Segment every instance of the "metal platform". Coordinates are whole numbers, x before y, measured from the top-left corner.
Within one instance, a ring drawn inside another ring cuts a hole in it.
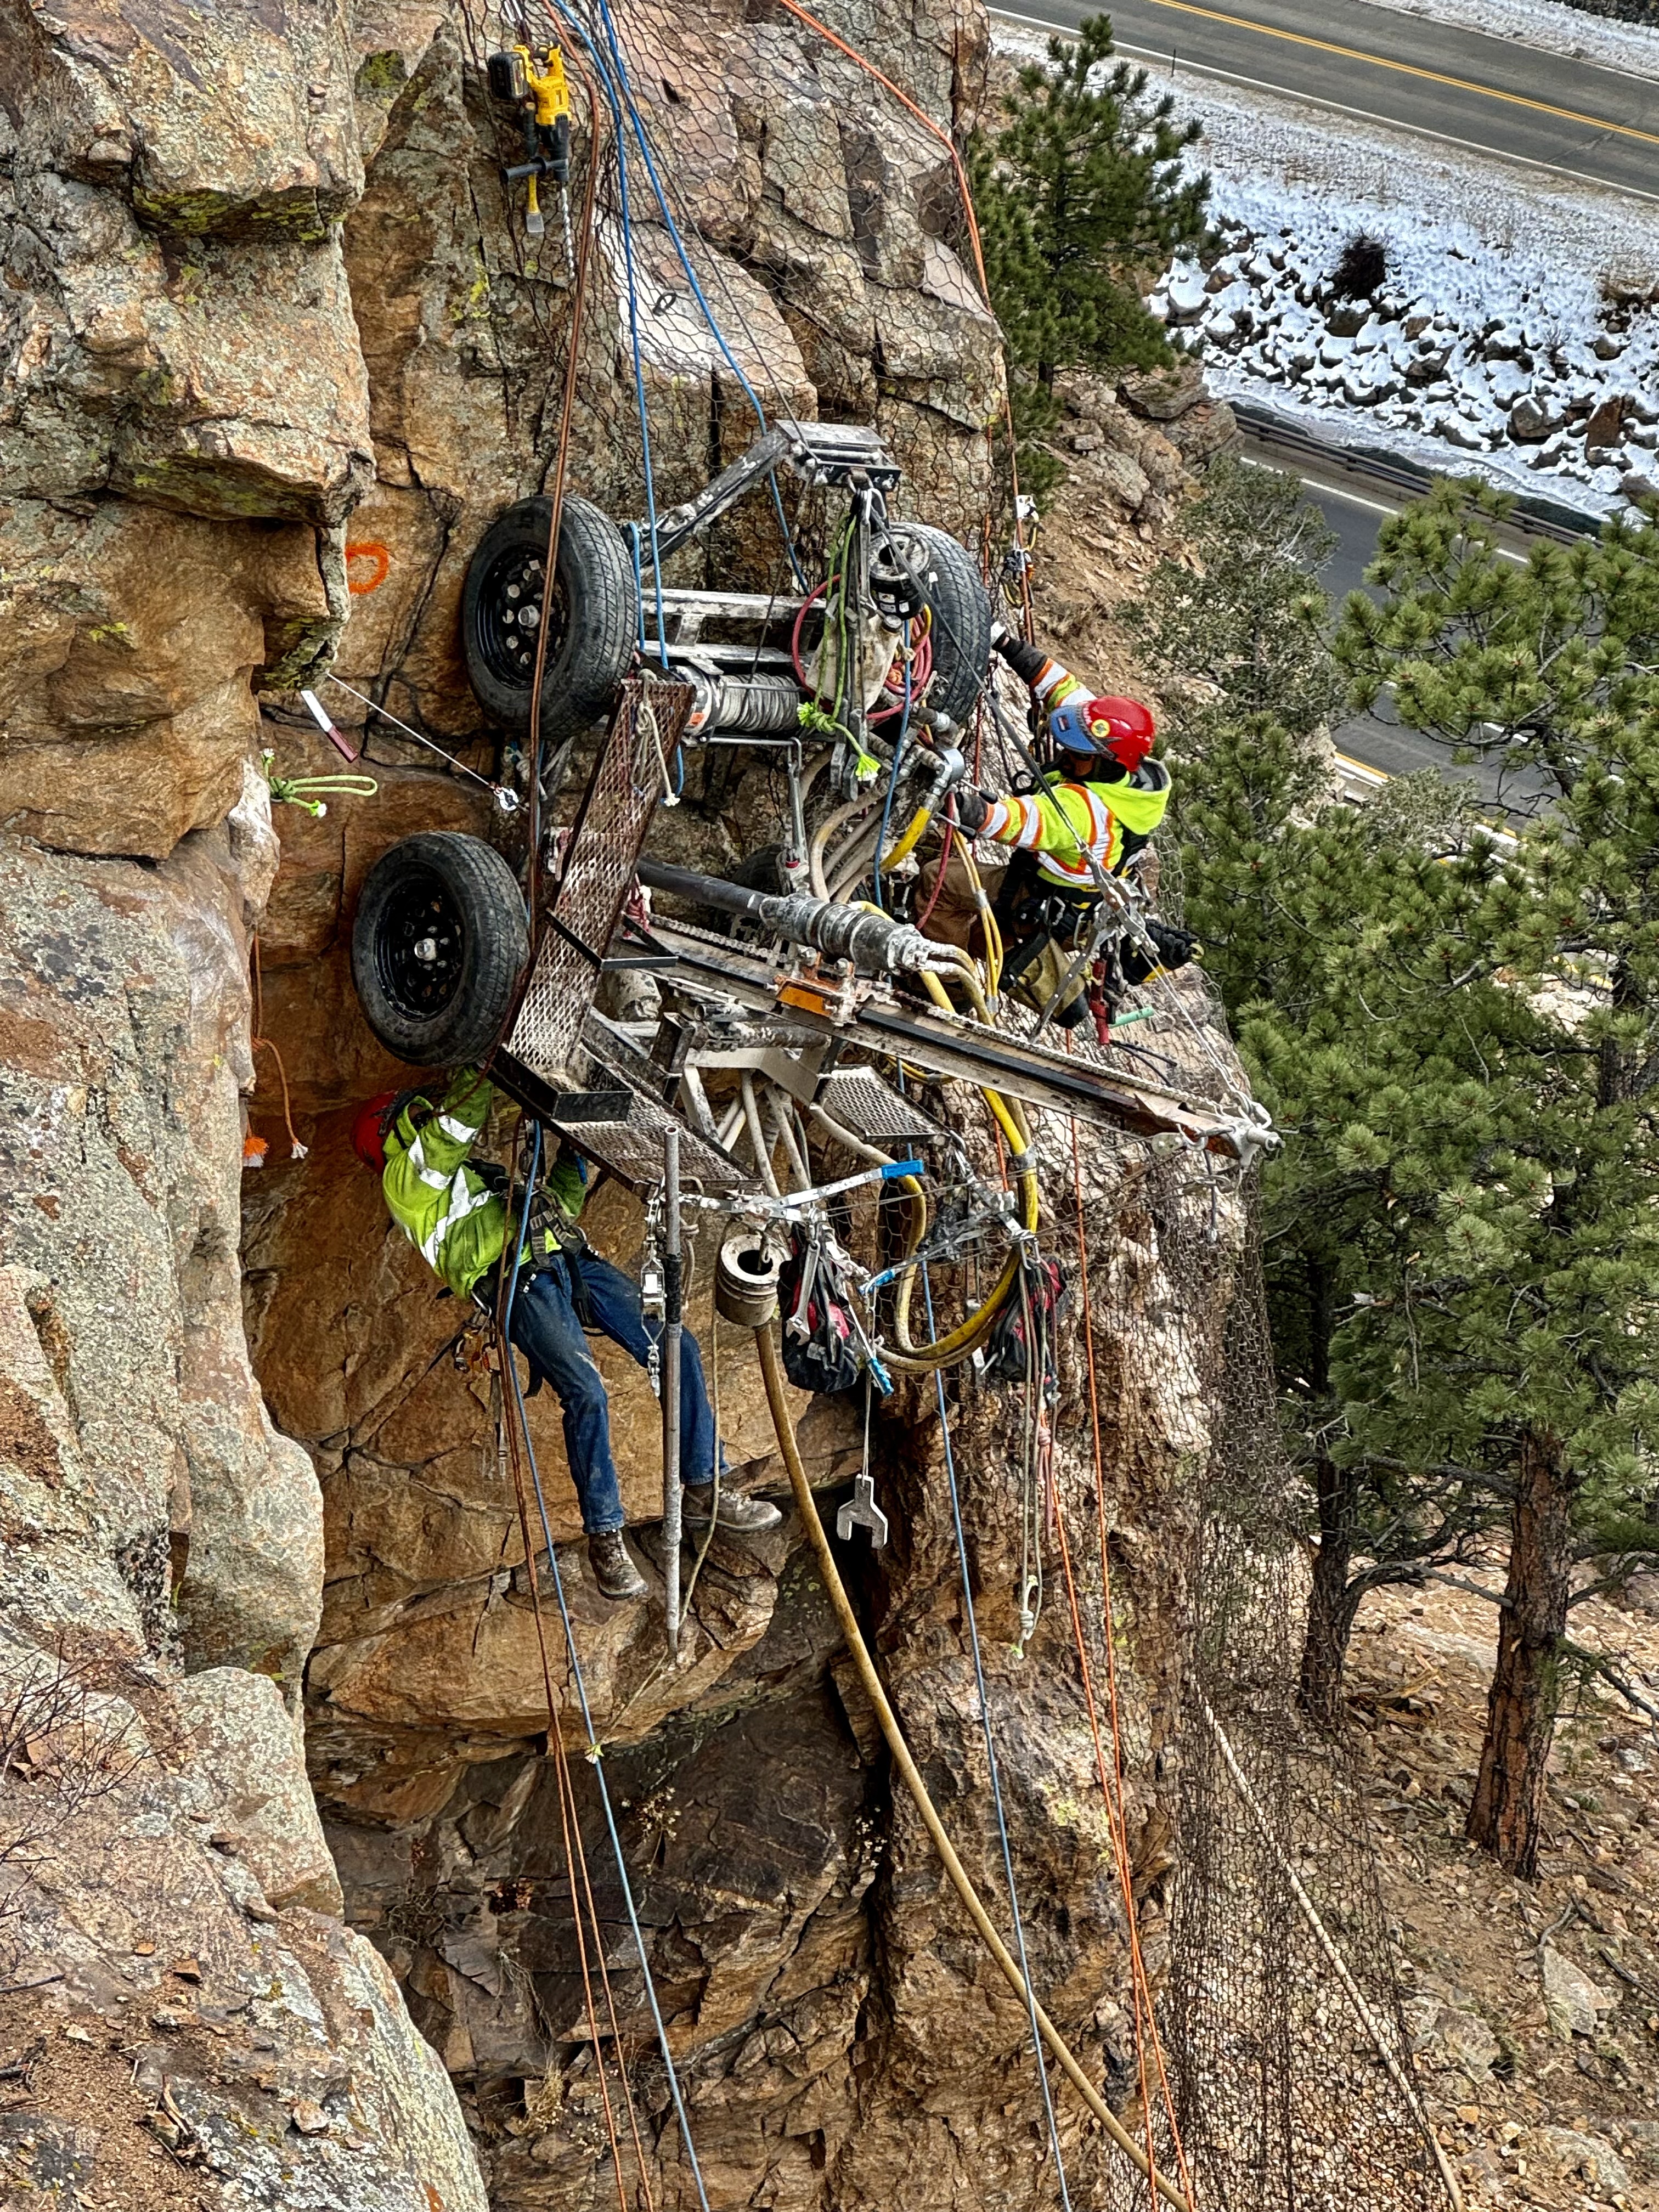
[[[847,1049],[913,1065],[930,1074],[993,1088],[1030,1105],[1059,1110],[1096,1126],[1142,1136],[1173,1133],[1189,1144],[1247,1163],[1277,1141],[1266,1122],[1180,1093],[1079,1052],[1071,1054],[899,996],[884,983],[871,984],[846,1022],[816,1021],[797,1004],[780,1007],[778,961],[765,953],[682,922],[657,919],[650,933],[659,949],[673,956],[674,966],[661,971],[664,980],[757,1014],[784,1013],[794,1025],[805,1020]]]

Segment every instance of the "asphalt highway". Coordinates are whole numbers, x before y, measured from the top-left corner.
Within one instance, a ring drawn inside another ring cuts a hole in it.
[[[1542,799],[1543,780],[1510,770],[1503,776],[1497,761],[1454,762],[1450,749],[1437,739],[1405,726],[1395,718],[1385,694],[1370,713],[1353,718],[1333,733],[1340,755],[1390,776],[1401,776],[1432,768],[1450,780],[1474,781],[1485,802],[1513,811],[1531,811],[1529,802]],[[1320,509],[1339,540],[1321,580],[1338,609],[1351,592],[1367,588],[1363,573],[1375,555],[1377,531],[1390,506],[1303,477],[1304,494]],[[1260,456],[1282,466],[1277,456]]]
[[[1648,198],[1659,198],[1659,82],[1359,0],[1243,0],[1224,6],[1199,5],[1196,0],[1022,0],[998,12],[1014,21],[1060,31],[1075,30],[1086,15],[1108,12],[1121,51],[1178,76],[1188,69],[1309,100],[1430,135],[1448,144],[1493,152]]]

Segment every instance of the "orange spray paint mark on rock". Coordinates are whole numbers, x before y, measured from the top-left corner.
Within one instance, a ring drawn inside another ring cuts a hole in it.
[[[353,596],[367,595],[378,589],[386,580],[391,565],[391,556],[387,548],[378,541],[363,541],[348,544],[344,550],[344,558],[349,571],[355,562],[368,562],[374,564],[373,572],[359,580],[348,574],[348,589]]]

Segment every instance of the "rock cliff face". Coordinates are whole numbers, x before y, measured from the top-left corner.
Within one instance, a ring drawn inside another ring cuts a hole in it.
[[[320,818],[281,808],[275,830],[257,749],[290,773],[325,766],[291,696],[337,648],[346,679],[482,764],[494,757],[459,656],[458,599],[467,558],[487,520],[545,480],[556,435],[568,301],[556,226],[522,239],[479,66],[499,29],[450,2],[279,10],[5,3],[6,392],[0,402],[0,2062],[20,2053],[33,2131],[26,2179],[68,2160],[94,2200],[411,2207],[599,2206],[612,2193],[539,1657],[512,1488],[497,1461],[487,1378],[452,1353],[459,1318],[391,1229],[349,1146],[350,1109],[400,1076],[361,1024],[344,947],[357,884],[380,851],[417,826],[489,834],[488,797],[363,730],[380,791]],[[660,1599],[606,1607],[588,1584],[554,1419],[532,1418],[595,1723],[711,2205],[1035,2203],[1050,2185],[1024,2019],[977,1949],[884,1758],[793,1519],[761,1545],[715,1543],[699,1585],[687,1666],[662,1672]],[[949,166],[935,141],[790,18],[720,0],[699,11],[637,4],[620,20],[640,97],[736,363],[768,408],[874,416],[907,463],[908,498],[933,520],[977,532],[989,476],[995,336],[951,241]],[[1218,1316],[1182,1303],[1170,1248],[1206,1231],[1211,1200],[1142,1147],[1086,1146],[1074,1200],[1069,1133],[1045,1131],[1045,1197],[1058,1220],[1080,1203],[1097,1263],[1093,1287],[1134,1875],[1149,1967],[1159,1972],[1187,1478],[1207,1443],[1206,1348]],[[1133,2074],[1124,1911],[1060,1594],[1022,1640],[1017,1596],[1023,1430],[1002,1400],[952,1401],[971,1565],[1034,1978],[1109,2082]],[[870,1632],[916,1753],[976,1879],[1003,1889],[942,1464],[943,1434],[927,1395],[878,1412],[872,1449],[894,1540],[857,1565]],[[635,243],[658,496],[694,490],[753,428],[732,367],[714,348],[664,227],[646,213]],[[1110,612],[1091,566],[1124,571],[1173,526],[1178,447],[1097,396],[1078,402],[1087,531],[1055,611],[1081,634]],[[615,513],[642,498],[619,212],[605,200],[572,447],[573,482]],[[657,2201],[692,2201],[623,1900],[581,1761],[580,1832]],[[986,54],[985,18],[860,0],[836,24],[944,122],[971,107]],[[642,1381],[611,1366],[626,1503],[648,1560],[658,1492],[653,1405]],[[1068,1336],[1052,1484],[1079,1550],[1094,1525],[1080,1354]],[[723,1340],[716,1360],[732,1455],[756,1485],[779,1474],[747,1347]],[[718,860],[756,839],[765,794],[753,780],[671,833]],[[833,1485],[861,1449],[855,1413],[803,1408],[813,1479]],[[741,516],[716,535],[720,574],[767,585],[782,572],[763,528]],[[1061,2112],[1079,2202],[1115,2202],[1102,2141]],[[599,1247],[626,1260],[638,1212],[612,1194],[595,1206]],[[1099,1662],[1099,1565],[1078,1565],[1079,1608]],[[270,1164],[242,1177],[242,1133],[252,1097]]]

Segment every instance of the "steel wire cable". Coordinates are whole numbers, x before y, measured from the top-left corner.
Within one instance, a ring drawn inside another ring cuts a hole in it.
[[[572,1682],[576,1691],[587,1750],[601,1803],[614,1861],[682,2140],[691,2170],[701,2212],[711,2212],[660,2006],[602,1763],[604,1751],[595,1732],[528,1422],[527,1411],[507,1334],[519,1271],[515,1267],[509,1272],[502,1306],[503,1372],[510,1382],[552,1581],[565,1637]],[[536,1124],[523,1217],[527,1221],[529,1201],[539,1174],[543,1132]]]
[[[934,1376],[946,1479],[960,1572],[963,1602],[1001,1855],[1009,1897],[1017,1960],[1024,1984],[1034,2055],[1041,2083],[1044,2115],[1063,2208],[1071,2212],[1071,2203],[1026,1950],[1024,1918],[1019,1904],[976,1620],[942,1371]],[[928,1272],[924,1264],[921,1273],[925,1306],[930,1336],[935,1327]]]

